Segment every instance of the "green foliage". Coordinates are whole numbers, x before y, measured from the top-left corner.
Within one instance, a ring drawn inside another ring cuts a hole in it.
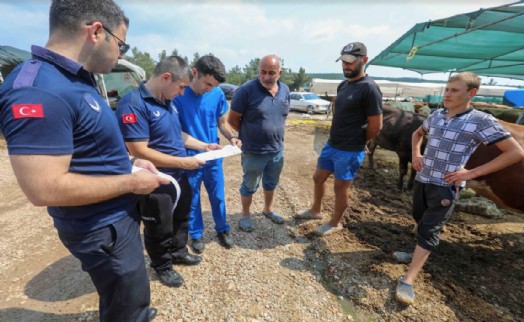
[[[230,69],[231,70],[227,73],[226,82],[228,83],[241,86],[246,80],[245,74],[243,73],[241,68],[237,65]]]
[[[261,58],[253,58],[242,68],[237,65],[231,68],[227,74],[227,83],[238,85],[241,85],[247,81],[256,78],[258,74],[258,66]],[[146,72],[146,78],[148,79],[152,74],[157,63],[168,56],[166,50],[163,50],[158,56],[157,60],[153,59],[149,53],[140,51],[135,46],[132,50],[132,56],[125,56],[126,60],[143,68]],[[311,78],[311,75],[306,74],[305,69],[301,67],[298,73],[294,73],[291,69],[285,68],[283,60],[282,63],[282,75],[280,80],[290,87],[293,90],[297,90],[309,82]],[[190,66],[194,66],[196,62],[201,56],[198,52],[194,52]],[[171,55],[175,55],[183,57],[188,62],[187,56],[181,56],[177,49],[173,49]]]
[[[291,90],[292,86],[292,85],[294,81],[294,76],[292,70],[284,67],[282,67],[282,74],[280,78],[280,82],[281,81],[290,87]]]
[[[260,58],[253,58],[255,59],[251,59],[249,63],[244,66],[243,70],[245,77],[244,82],[248,80],[253,79],[258,75],[258,67],[260,62]]]
[[[304,68],[300,67],[299,72],[295,74],[294,75],[294,81],[291,87],[292,87],[292,90],[297,91],[301,88],[300,87],[304,86],[304,84],[308,84],[310,82],[311,78],[307,76]]]
[[[125,56],[125,59],[132,63],[141,67],[145,70],[146,74],[146,78],[149,79],[153,72],[157,62],[153,59],[149,53],[139,51],[137,47],[133,47],[132,50],[133,57],[127,56]]]
[[[194,67],[197,61],[200,57],[199,53],[197,52],[196,51],[193,55],[193,59],[189,65],[192,67]]]
[[[159,61],[163,59],[167,58],[166,50],[163,50],[159,55],[158,61]]]

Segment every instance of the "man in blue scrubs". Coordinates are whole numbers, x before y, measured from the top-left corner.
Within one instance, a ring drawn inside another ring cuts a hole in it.
[[[202,141],[212,143],[219,143],[218,129],[232,145],[241,146],[241,142],[227,121],[228,104],[222,91],[217,85],[225,81],[226,72],[223,63],[217,58],[211,55],[207,55],[198,59],[192,71],[193,79],[182,95],[175,98],[173,103],[177,106],[183,131]],[[215,223],[215,230],[221,244],[228,249],[233,247],[233,241],[229,234],[230,227],[226,219],[226,213],[223,170],[222,169],[222,159],[209,160],[205,165],[197,169],[188,171],[189,182],[193,191],[189,224],[189,233],[192,239],[193,250],[198,253],[202,253],[205,246],[203,239],[204,223],[203,224],[200,194],[201,185],[203,181],[208,194]],[[187,153],[191,156],[202,152],[188,148]]]
[[[172,176],[176,181],[175,185],[163,186],[140,201],[141,216],[144,222],[144,236],[145,246],[151,260],[151,265],[155,270],[161,282],[168,286],[179,287],[184,281],[181,275],[172,268],[172,264],[197,265],[202,258],[188,253],[187,245],[188,235],[188,223],[192,192],[187,179],[186,170],[197,168],[206,163],[192,156],[187,156],[185,148],[204,151],[222,148],[218,144],[202,142],[181,131],[178,108],[171,103],[173,98],[182,94],[189,83],[189,66],[180,56],[172,56],[159,61],[150,79],[120,99],[116,112],[124,139],[129,150],[132,154],[151,161],[163,172]]]
[[[53,0],[50,10],[50,36],[46,47],[33,46],[31,59],[22,64],[8,76],[0,90],[0,129],[7,141],[11,164],[20,186],[31,202],[37,206],[47,206],[62,243],[82,264],[82,269],[90,275],[99,295],[100,321],[148,321],[156,315],[156,310],[150,308],[150,291],[139,231],[140,221],[137,209],[138,194],[148,194],[160,185],[170,183],[152,172],[157,171],[150,162],[143,160],[134,161],[134,165],[148,169],[131,174],[131,162],[119,132],[115,116],[103,98],[99,95],[92,73],[109,73],[129,47],[125,42],[128,20],[118,5],[111,0]]]
[[[239,228],[247,232],[254,230],[250,214],[250,206],[252,202],[252,196],[257,190],[261,179],[264,192],[264,207],[262,214],[278,224],[282,224],[285,220],[273,210],[273,203],[274,191],[277,187],[284,162],[284,142],[285,120],[289,112],[290,93],[287,85],[278,80],[282,74],[279,57],[273,55],[269,55],[262,58],[259,63],[258,78],[250,81],[241,86],[237,91],[231,102],[231,108],[228,121],[234,129],[239,130],[239,136],[242,141],[242,156],[243,180],[240,189],[243,217],[239,223]]]

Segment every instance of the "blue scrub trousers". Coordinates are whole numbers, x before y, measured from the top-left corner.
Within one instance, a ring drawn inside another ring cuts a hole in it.
[[[222,166],[222,158],[216,160],[208,161],[205,165],[197,169],[187,171],[190,186],[193,192],[192,197],[189,224],[189,234],[192,239],[202,238],[204,229],[204,225],[202,216],[201,199],[201,186],[203,182],[209,197],[216,231],[218,233],[230,231],[230,227],[226,220],[225,194],[224,189],[224,178]]]
[[[60,238],[65,247],[77,258],[81,261],[83,271],[87,272],[96,288],[99,296],[99,309],[100,321],[104,322],[121,321],[149,321],[150,289],[149,281],[146,270],[140,233],[140,219],[137,211],[132,217],[128,216],[115,223],[95,231],[85,233],[63,232],[58,232]]]

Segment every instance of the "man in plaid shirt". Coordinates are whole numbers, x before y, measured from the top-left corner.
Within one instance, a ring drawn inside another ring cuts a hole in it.
[[[413,282],[432,251],[438,246],[441,229],[449,219],[453,210],[460,188],[465,185],[465,181],[497,171],[523,159],[524,151],[517,142],[498,122],[493,116],[473,109],[470,105],[471,99],[477,94],[480,84],[480,79],[475,73],[463,72],[449,78],[444,95],[444,108],[436,110],[412,135],[412,164],[417,173],[413,193],[413,205],[412,214],[417,224],[417,244],[413,254],[395,251],[394,256],[399,262],[410,262],[407,273],[399,279],[396,290],[396,299],[405,304],[413,304],[415,298]],[[480,144],[494,144],[503,152],[499,156],[487,163],[472,169],[465,169],[464,167],[469,158]],[[428,134],[428,142],[423,156],[421,152],[422,139]]]

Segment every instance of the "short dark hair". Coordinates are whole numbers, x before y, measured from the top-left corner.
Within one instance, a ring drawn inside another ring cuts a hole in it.
[[[212,55],[206,55],[199,58],[195,64],[194,68],[195,67],[199,74],[199,76],[211,75],[220,83],[225,82],[226,78],[226,73],[224,64],[216,57]]]
[[[163,59],[157,64],[153,73],[153,77],[159,76],[165,73],[170,73],[173,81],[181,80],[185,76],[189,77],[190,73],[190,69],[187,63],[184,59],[179,56],[170,56]]]
[[[124,14],[123,10],[112,0],[53,0],[50,8],[49,21],[49,27],[50,33],[57,29],[69,31],[77,31],[87,23],[92,22],[99,21],[106,27],[110,29],[116,28],[124,23],[127,27],[129,24],[129,20]]]

